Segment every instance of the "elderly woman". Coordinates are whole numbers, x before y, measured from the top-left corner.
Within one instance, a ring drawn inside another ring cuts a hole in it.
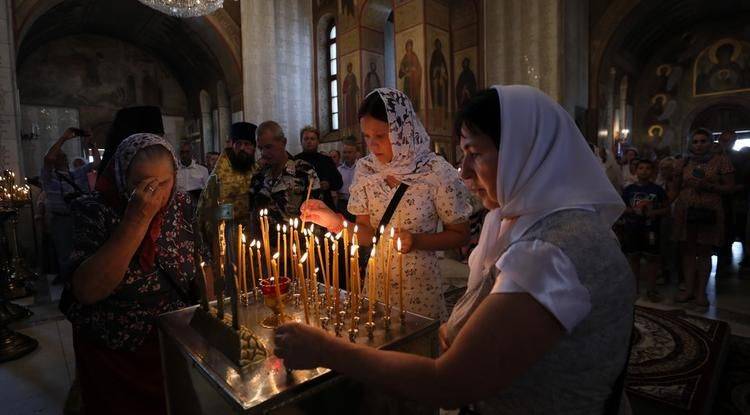
[[[379,385],[411,398],[446,407],[475,404],[479,413],[526,414],[588,414],[617,413],[632,324],[635,295],[634,279],[610,226],[625,208],[569,115],[556,103],[536,89],[524,86],[504,86],[481,92],[461,111],[456,126],[465,155],[461,173],[489,209],[479,244],[471,256],[468,289],[441,330],[443,354],[437,359],[375,349],[343,340],[312,327],[291,323],[276,329],[275,352],[289,368],[326,367],[365,382]]]
[[[362,245],[369,245],[401,183],[409,185],[389,221],[390,225],[396,227],[403,244],[401,252],[408,253],[404,258],[404,273],[410,276],[404,289],[405,309],[430,317],[444,320],[447,316],[443,293],[443,281],[435,251],[462,247],[469,239],[468,221],[472,211],[467,190],[454,167],[430,150],[430,139],[405,93],[389,88],[380,88],[370,93],[361,104],[358,115],[362,132],[370,154],[357,162],[350,191],[348,211],[356,215],[359,228],[359,240]],[[338,233],[342,226],[343,216],[336,214],[318,201],[310,201],[303,206],[304,218]],[[443,223],[443,231],[438,231],[438,222]],[[383,298],[382,286],[377,297]],[[396,265],[393,260],[394,274]]]
[[[189,196],[175,191],[174,185],[177,162],[171,146],[159,136],[148,134],[136,134],[127,138],[118,146],[111,163],[104,172],[112,186],[99,188],[100,192],[77,200],[73,210],[75,225],[72,261],[77,264],[71,282],[66,288],[73,298],[65,312],[72,324],[78,376],[87,413],[130,414],[164,414],[166,410],[155,320],[158,315],[184,307],[190,303],[189,292],[196,270],[194,265],[193,210]]]

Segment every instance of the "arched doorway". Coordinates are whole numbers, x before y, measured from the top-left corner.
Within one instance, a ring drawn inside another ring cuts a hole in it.
[[[722,131],[733,131],[737,133],[737,142],[734,149],[739,149],[745,147],[750,147],[750,108],[737,103],[727,102],[720,102],[702,110],[696,114],[690,125],[690,131],[700,128],[705,128],[714,133],[715,139]]]

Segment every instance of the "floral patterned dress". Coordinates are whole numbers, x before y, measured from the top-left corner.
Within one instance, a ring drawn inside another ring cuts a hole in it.
[[[399,227],[411,233],[437,233],[439,222],[450,225],[467,222],[472,212],[469,193],[455,169],[441,158],[434,158],[426,166],[430,173],[424,176],[423,180],[410,186],[402,198],[390,222],[390,226]],[[406,310],[429,317],[444,320],[448,317],[443,296],[443,280],[435,251],[416,250],[404,255],[403,261],[404,271],[404,298]],[[385,182],[376,182],[370,181],[366,187],[354,187],[349,199],[348,210],[355,215],[370,215],[372,228],[376,228],[397,188],[388,186]],[[398,305],[398,291],[397,260],[391,258],[391,304]],[[384,294],[381,286],[378,291],[378,298],[383,299]],[[354,183],[358,180],[358,171],[355,171]]]
[[[724,236],[724,212],[721,195],[717,192],[700,190],[696,187],[700,181],[696,176],[702,176],[707,183],[718,184],[720,177],[735,172],[729,158],[722,154],[716,154],[703,163],[693,158],[689,158],[678,163],[675,170],[681,174],[682,183],[680,193],[674,203],[674,240],[679,241],[686,241],[688,232],[687,215],[687,208],[693,207],[710,209],[716,211],[716,223],[709,225],[696,224],[696,242],[703,245],[721,246]]]
[[[195,207],[190,197],[183,193],[177,192],[165,212],[160,234],[156,242],[156,260],[153,269],[143,269],[139,263],[138,254],[134,256],[122,280],[109,297],[90,305],[84,305],[74,301],[66,311],[66,315],[76,329],[92,340],[114,350],[136,351],[145,340],[155,335],[155,319],[161,314],[187,306],[190,289],[196,270],[193,259],[195,244],[193,232],[193,219]],[[122,214],[105,203],[99,193],[76,199],[72,207],[75,225],[73,237],[74,246],[71,259],[74,269],[97,251],[109,238],[120,223]]]

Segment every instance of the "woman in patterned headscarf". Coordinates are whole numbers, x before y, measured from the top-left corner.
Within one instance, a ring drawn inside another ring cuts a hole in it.
[[[94,194],[79,199],[73,204],[74,230],[74,247],[72,256],[75,272],[66,290],[71,301],[64,311],[72,324],[78,376],[86,411],[91,413],[154,414],[166,413],[161,366],[155,322],[158,315],[187,306],[190,302],[189,291],[196,272],[193,259],[194,241],[192,236],[193,208],[189,197],[176,191],[174,185],[177,162],[171,147],[163,138],[150,134],[136,134],[127,138],[118,146],[111,164],[104,170],[107,186],[99,186]]]
[[[457,248],[465,244],[469,237],[468,219],[472,212],[468,191],[461,180],[456,169],[430,149],[430,139],[406,95],[394,89],[380,88],[370,93],[361,104],[358,115],[360,126],[370,154],[357,161],[347,210],[357,216],[360,243],[365,246],[369,243],[399,185],[403,183],[409,186],[402,198],[388,225],[397,228],[403,245],[401,251],[409,254],[404,256],[404,272],[407,276],[404,289],[405,310],[438,319],[447,318],[443,295],[443,282],[435,251]],[[330,211],[317,201],[310,200],[303,208],[304,217],[337,233],[342,227],[343,217]],[[392,261],[392,276],[396,273],[396,261]],[[438,232],[438,222],[442,222],[443,230]],[[383,298],[382,286],[377,297]]]

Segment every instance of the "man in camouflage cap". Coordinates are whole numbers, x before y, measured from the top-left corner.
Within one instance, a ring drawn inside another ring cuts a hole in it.
[[[289,218],[299,217],[300,213],[300,208],[306,197],[309,184],[312,183],[311,197],[317,197],[320,185],[318,178],[312,165],[302,160],[294,160],[286,150],[287,140],[279,124],[273,121],[265,121],[258,128],[258,147],[261,152],[261,161],[264,167],[253,176],[250,187],[253,233],[258,232],[258,212],[262,209],[268,209],[271,228],[275,229],[275,223],[287,223]]]

